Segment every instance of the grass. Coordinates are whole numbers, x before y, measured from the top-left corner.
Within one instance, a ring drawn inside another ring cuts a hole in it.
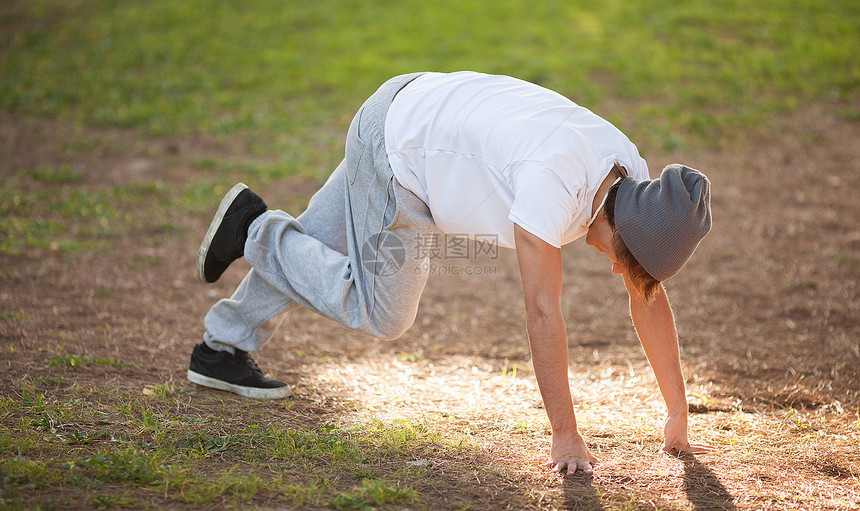
[[[22,312],[17,312],[17,313],[5,311],[0,313],[0,320],[5,320],[13,322],[15,324],[22,325],[26,323],[26,315]]]
[[[239,154],[196,156],[194,166],[205,174],[175,191],[158,182],[92,192],[85,187],[89,169],[69,162],[18,169],[0,179],[0,256],[21,255],[28,246],[63,252],[103,251],[111,238],[135,236],[172,227],[175,213],[207,210],[211,198],[236,175],[264,184],[290,175],[307,174],[322,180],[339,160],[344,129],[359,103],[389,76],[410,71],[471,69],[519,76],[558,90],[613,120],[645,151],[727,142],[777,114],[811,101],[840,101],[849,106],[856,103],[860,70],[856,32],[860,11],[855,2],[786,2],[748,5],[744,2],[603,2],[599,8],[586,2],[548,2],[535,7],[513,0],[494,2],[368,2],[327,0],[293,5],[273,1],[248,3],[155,0],[144,5],[106,0],[72,4],[47,0],[15,3],[0,14],[0,108],[22,116],[52,117],[87,127],[130,127],[150,136],[185,137],[195,134],[244,141]],[[85,136],[72,136],[61,145],[67,159],[91,155],[97,146]]]
[[[184,243],[190,228],[181,221],[205,217],[236,176],[266,186],[300,175],[323,180],[339,159],[344,131],[356,107],[388,76],[418,70],[473,70],[510,74],[546,85],[605,115],[627,132],[645,153],[731,144],[807,103],[837,104],[846,119],[857,120],[860,6],[850,1],[705,2],[455,1],[443,2],[327,0],[313,2],[149,1],[14,1],[0,9],[0,109],[22,123],[54,118],[62,133],[52,149],[60,155],[15,167],[0,165],[0,340],[0,361],[16,370],[0,389],[0,509],[192,507],[196,508],[301,507],[342,509],[419,509],[443,502],[451,508],[602,507],[609,508],[812,507],[821,502],[847,510],[858,503],[860,415],[849,423],[826,407],[801,411],[775,403],[770,410],[745,411],[734,405],[714,410],[705,390],[694,421],[697,435],[731,449],[731,456],[697,461],[652,456],[662,430],[651,402],[611,374],[627,374],[625,364],[576,382],[581,404],[582,429],[607,462],[594,479],[558,480],[535,468],[535,453],[545,452],[548,435],[544,412],[525,402],[537,392],[525,367],[506,360],[491,372],[463,366],[435,386],[410,373],[420,385],[392,398],[381,390],[362,403],[318,403],[306,395],[282,405],[231,399],[164,378],[150,351],[117,358],[75,345],[71,353],[44,347],[60,341],[79,343],[123,332],[105,344],[140,344],[151,332],[161,355],[190,327],[158,323],[158,304],[198,310],[181,299],[188,292],[179,276],[172,295],[149,289],[129,309],[125,282],[103,274],[105,260],[127,276],[155,268],[171,287],[176,269],[157,249]],[[10,285],[19,264],[36,262],[32,277],[75,296],[83,312],[41,308],[38,300],[24,302]],[[405,409],[425,410],[427,395],[447,395],[441,390],[503,412],[496,416],[448,406],[415,418]],[[135,158],[155,157],[162,167],[139,182],[104,179],[106,165],[120,173],[131,152]],[[199,138],[219,142],[222,149],[165,157],[159,141],[193,142]],[[426,367],[431,361],[410,349],[385,363]],[[131,151],[105,134],[117,130],[145,143],[146,151]],[[403,390],[389,368],[362,384]],[[856,256],[847,248],[833,255],[832,263],[855,273]],[[573,362],[586,375],[593,363],[590,349]],[[640,407],[634,417],[606,405],[606,400]],[[460,312],[450,328],[468,331],[470,317]],[[125,321],[148,325],[128,334]],[[791,461],[793,473],[768,466]],[[374,369],[360,366],[355,381]],[[113,254],[133,245],[131,256]],[[67,292],[90,286],[90,294]]]
[[[162,496],[164,502],[229,506],[272,499],[296,506],[313,505],[341,509],[369,509],[390,504],[412,504],[419,496],[402,475],[381,475],[383,466],[403,460],[405,450],[432,451],[446,442],[437,436],[428,435],[423,425],[400,421],[385,423],[374,421],[370,428],[332,424],[309,428],[302,427],[286,428],[272,424],[228,425],[218,418],[183,415],[173,411],[177,405],[190,402],[184,392],[143,394],[149,397],[115,396],[106,400],[90,395],[83,399],[53,398],[30,385],[21,385],[18,397],[0,399],[0,413],[4,426],[0,441],[0,472],[4,481],[0,506],[39,505],[65,507],[66,503],[49,501],[43,497],[62,487],[67,495],[95,492],[94,505],[105,506],[122,501],[132,505],[149,493]],[[249,405],[236,400],[226,408],[235,411]]]
[[[158,182],[112,187],[106,190],[95,191],[79,185],[80,174],[62,166],[58,169],[42,168],[34,171],[26,169],[1,178],[0,201],[0,256],[22,255],[29,247],[68,252],[100,250],[107,247],[110,240],[131,235],[159,233],[170,221],[173,204],[171,194],[163,183]]]
[[[48,363],[49,367],[56,367],[60,366],[75,367],[91,364],[108,364],[119,369],[125,368],[127,364],[121,360],[113,358],[106,358],[96,359],[94,356],[82,357],[76,355],[58,356],[56,355],[51,357]]]
[[[589,378],[582,363],[582,379],[592,382],[594,389],[577,381],[580,427],[594,452],[604,460],[592,478],[557,479],[532,467],[536,443],[547,440],[543,409],[517,407],[517,414],[505,414],[505,406],[519,403],[514,395],[485,394],[486,406],[469,413],[456,407],[437,412],[422,411],[420,420],[397,415],[415,409],[435,390],[433,381],[411,378],[413,384],[392,394],[374,392],[373,413],[350,413],[348,418],[306,422],[307,398],[293,402],[290,411],[276,403],[245,400],[163,384],[150,393],[99,382],[98,389],[74,386],[57,389],[38,381],[14,381],[0,399],[0,509],[164,507],[207,508],[300,507],[355,510],[447,507],[451,509],[546,508],[540,503],[553,493],[552,501],[573,508],[634,509],[647,506],[663,509],[813,508],[825,501],[832,509],[850,509],[860,482],[855,443],[860,436],[860,415],[850,424],[824,410],[731,411],[691,415],[691,429],[699,439],[722,445],[728,456],[674,458],[653,453],[661,440],[661,426],[655,403],[630,400],[631,388],[611,378]],[[473,378],[497,392],[522,383],[522,379],[480,369]],[[380,368],[369,361],[357,381],[376,381]],[[612,410],[597,405],[609,395],[634,409]],[[55,379],[88,366],[48,368]],[[771,467],[773,458],[796,461],[790,471]],[[457,493],[434,494],[438,486]],[[703,402],[717,402],[697,391]]]
[[[511,74],[546,85],[589,106],[600,106],[636,140],[672,145],[729,137],[738,127],[759,124],[771,113],[789,111],[810,100],[856,100],[859,73],[856,30],[860,12],[855,2],[678,2],[547,2],[530,6],[517,1],[373,2],[333,0],[288,5],[274,1],[248,3],[156,0],[142,5],[104,0],[75,4],[47,1],[16,4],[0,21],[7,28],[0,42],[0,107],[21,114],[62,118],[92,126],[136,127],[151,135],[174,136],[197,132],[244,139],[251,154],[290,155],[277,160],[281,166],[330,170],[330,159],[318,156],[318,149],[332,150],[339,144],[343,127],[360,102],[390,75],[419,70],[474,70]]]

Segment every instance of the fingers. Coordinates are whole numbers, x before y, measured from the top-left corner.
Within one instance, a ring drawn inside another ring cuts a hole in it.
[[[682,453],[697,454],[705,454],[718,451],[717,447],[706,444],[690,443],[685,446],[671,445],[673,446],[665,445],[657,452],[662,452],[677,455]]]
[[[551,467],[553,473],[559,473],[569,475],[573,475],[578,470],[580,470],[587,474],[593,474],[592,462],[596,462],[596,459],[590,463],[588,460],[578,459],[572,459],[568,460],[549,460],[541,465],[545,467]]]
[[[541,464],[542,467],[546,467],[551,468],[551,472],[557,473],[561,471],[562,469],[566,468],[567,464],[563,462],[559,462],[551,459]]]
[[[715,452],[719,450],[717,447],[706,444],[697,444],[691,443],[690,446],[692,450],[688,452],[697,453],[702,453],[702,454],[711,452]]]
[[[574,465],[568,465],[568,475],[573,475],[577,470],[581,470],[587,474],[592,474],[593,470],[592,466],[588,461],[584,460],[580,460]]]

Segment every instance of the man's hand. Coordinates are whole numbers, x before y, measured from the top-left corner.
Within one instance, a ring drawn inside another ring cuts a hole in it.
[[[687,417],[685,413],[678,415],[670,415],[666,420],[664,430],[665,440],[661,451],[672,454],[688,453],[697,454],[702,454],[717,451],[716,447],[707,444],[691,443],[688,440],[687,427]]]
[[[515,224],[514,229],[517,252],[523,286],[528,334],[535,374],[553,433],[553,438],[550,459],[543,465],[552,467],[553,472],[573,474],[579,469],[591,474],[591,464],[598,461],[588,450],[583,439],[578,432],[568,379],[568,364],[567,335],[560,303],[562,276],[561,251]]]
[[[705,444],[692,444],[688,441],[687,428],[687,410],[686,391],[681,369],[677,336],[673,314],[664,287],[660,286],[652,303],[648,305],[644,302],[626,272],[623,276],[630,298],[630,310],[634,325],[646,354],[654,372],[669,413],[664,429],[665,440],[661,451],[669,453],[705,453],[715,451],[715,447]]]
[[[580,470],[589,474],[593,472],[592,464],[598,463],[599,459],[590,453],[581,435],[575,433],[571,435],[553,434],[553,441],[549,460],[542,465],[551,468],[553,472],[571,475]]]

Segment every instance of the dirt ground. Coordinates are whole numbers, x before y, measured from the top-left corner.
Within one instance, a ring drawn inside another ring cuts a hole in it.
[[[442,431],[467,435],[482,446],[482,454],[505,470],[484,482],[477,470],[474,483],[446,479],[452,464],[467,462],[444,458],[431,460],[431,478],[417,486],[430,507],[447,508],[451,494],[476,509],[502,508],[515,500],[536,508],[599,508],[612,504],[637,509],[860,509],[860,217],[857,194],[860,184],[860,122],[846,120],[838,107],[815,106],[784,118],[763,133],[726,148],[646,155],[653,174],[676,160],[705,171],[712,181],[714,227],[684,271],[666,285],[677,319],[691,410],[691,436],[721,448],[717,454],[678,458],[658,454],[664,409],[652,374],[630,324],[622,281],[610,273],[609,263],[580,240],[565,247],[563,308],[568,326],[572,391],[583,433],[601,460],[592,477],[557,478],[539,466],[549,448],[549,430],[531,369],[515,253],[504,250],[474,259],[440,259],[426,289],[415,324],[402,338],[388,343],[357,334],[303,310],[288,314],[274,337],[255,357],[265,371],[290,382],[295,392],[291,408],[262,403],[274,422],[312,425],[334,420],[359,423],[370,418],[424,420]],[[224,395],[193,386],[185,378],[190,349],[200,339],[203,315],[217,299],[229,295],[249,266],[240,260],[217,285],[202,285],[195,276],[195,251],[210,218],[204,214],[172,217],[173,230],[111,239],[110,250],[73,252],[31,247],[21,256],[0,258],[0,312],[24,315],[26,322],[0,321],[0,395],[20,398],[17,383],[59,373],[79,387],[105,390],[171,383],[189,393],[187,405],[202,413],[216,413]],[[75,186],[87,190],[158,180],[174,188],[207,175],[192,162],[210,154],[233,155],[241,149],[217,141],[144,139],[132,133],[69,127],[57,121],[27,120],[0,115],[0,174],[10,176],[21,169],[69,165],[84,169],[82,181],[74,184],[39,183],[45,187]],[[296,207],[320,184],[305,176],[276,181],[262,193],[272,207]],[[57,353],[116,358],[131,364],[120,372],[109,367],[48,368],[45,360]],[[89,149],[71,154],[62,150],[72,140],[87,140]]]

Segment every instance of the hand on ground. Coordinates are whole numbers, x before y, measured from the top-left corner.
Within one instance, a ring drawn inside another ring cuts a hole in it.
[[[688,439],[687,430],[687,418],[685,414],[682,416],[669,416],[666,421],[664,429],[665,437],[664,444],[659,451],[674,454],[688,453],[695,454],[703,454],[713,452],[718,450],[718,448],[707,444],[695,443],[690,443]]]
[[[572,475],[579,469],[588,474],[593,473],[593,464],[599,463],[599,459],[590,453],[582,437],[577,433],[569,435],[554,434],[550,457],[542,466],[551,467],[553,472],[565,475]]]
[[[686,445],[680,444],[664,444],[660,451],[671,454],[679,454],[683,453],[698,454],[703,454],[718,451],[717,447],[708,444],[692,443],[687,442]]]

